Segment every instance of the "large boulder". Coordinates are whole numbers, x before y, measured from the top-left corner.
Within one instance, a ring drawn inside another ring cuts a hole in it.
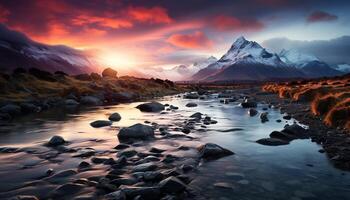
[[[162,104],[158,102],[151,102],[147,103],[141,104],[136,107],[137,108],[141,111],[144,112],[159,112],[165,109],[165,106]]]
[[[97,128],[107,126],[111,126],[112,124],[112,122],[107,120],[97,120],[95,121],[90,123],[90,124],[92,127]]]
[[[248,114],[252,117],[258,114],[258,111],[255,109],[254,108],[250,108],[248,112]]]
[[[102,75],[104,77],[118,78],[117,77],[117,72],[116,70],[109,68],[107,68],[103,70]]]
[[[123,128],[119,131],[118,136],[118,138],[123,139],[143,139],[147,138],[154,137],[154,130],[151,126],[145,125],[139,123],[129,127]]]
[[[200,154],[201,159],[202,158],[209,159],[215,159],[220,158],[226,156],[232,155],[234,154],[233,152],[218,145],[213,143],[207,143],[203,145],[202,145],[197,148]]]
[[[21,114],[21,107],[18,106],[13,104],[8,104],[0,108],[0,112],[2,113],[6,113],[12,116],[16,116],[20,114]]]
[[[288,123],[281,132],[283,132],[293,136],[299,139],[305,139],[309,138],[308,130],[304,128],[297,124],[288,125]]]
[[[257,102],[256,102],[252,100],[246,99],[245,101],[241,103],[241,106],[244,108],[256,108],[257,106]]]
[[[95,106],[102,105],[103,102],[98,98],[93,96],[83,96],[82,98],[81,96],[80,102],[81,104],[86,105]]]

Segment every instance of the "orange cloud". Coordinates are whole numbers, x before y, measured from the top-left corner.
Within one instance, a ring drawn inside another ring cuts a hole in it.
[[[175,34],[169,37],[167,41],[171,44],[178,47],[190,49],[201,49],[212,48],[213,44],[213,43],[203,32],[197,31],[192,34]]]
[[[216,17],[211,21],[211,25],[215,28],[222,31],[229,31],[233,30],[238,31],[256,31],[261,30],[264,26],[262,23],[256,20],[247,20],[239,19],[235,17],[228,16],[222,15],[220,15]]]
[[[173,20],[168,14],[166,9],[165,9],[161,7],[158,6],[150,8],[140,7],[129,7],[128,12],[127,12],[130,17],[135,20],[140,22],[144,22],[155,23],[153,24],[159,23],[159,24],[163,23],[167,24],[172,22]]]
[[[103,27],[107,27],[116,29],[121,28],[128,28],[133,27],[133,23],[128,20],[124,19],[112,18],[104,17],[92,16],[85,14],[83,15],[81,15],[76,18],[72,20],[73,25],[78,25],[83,26],[81,25],[97,24]]]

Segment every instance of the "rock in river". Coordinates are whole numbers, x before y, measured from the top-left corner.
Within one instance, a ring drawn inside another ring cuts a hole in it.
[[[49,146],[54,146],[63,145],[66,141],[62,138],[64,137],[58,136],[53,136],[49,141],[47,144]]]
[[[187,102],[186,107],[197,107],[197,104],[195,103],[188,103]]]
[[[218,145],[213,143],[207,143],[203,145],[202,145],[197,148],[199,151],[201,159],[202,158],[211,159],[215,159],[220,158],[226,156],[232,155],[234,154],[233,152]]]
[[[143,139],[151,137],[154,137],[154,130],[151,126],[145,125],[139,123],[137,124],[136,124],[126,128],[123,128],[119,131],[118,136],[119,138],[124,139],[132,139],[130,138],[139,139]]]
[[[186,189],[186,185],[181,181],[177,178],[172,176],[163,180],[159,183],[160,191],[166,194],[174,194],[179,193],[185,190]]]
[[[107,120],[99,120],[95,121],[90,123],[90,124],[92,127],[97,128],[101,127],[108,126],[112,125],[112,122]]]
[[[253,108],[257,107],[257,103],[255,101],[249,100],[248,99],[246,100],[245,101],[241,103],[241,106],[244,108]]]
[[[95,106],[102,105],[102,101],[98,98],[93,96],[83,96],[85,97],[81,97],[80,102],[81,104],[86,105]]]
[[[254,108],[250,108],[248,112],[248,114],[252,117],[258,114],[258,111],[255,109]]]
[[[299,139],[305,139],[309,138],[308,131],[308,130],[304,128],[297,124],[292,124],[294,125],[286,125],[282,131],[280,131],[291,135]]]
[[[147,103],[141,104],[136,107],[137,108],[141,111],[144,112],[159,112],[165,109],[165,106],[162,104],[158,102],[151,102]]]
[[[264,123],[268,121],[269,121],[268,116],[268,112],[264,112],[260,114],[260,118],[262,123]]]
[[[272,146],[286,145],[290,143],[287,141],[275,138],[263,138],[256,141],[256,142],[263,145]]]
[[[121,119],[121,117],[119,113],[114,113],[110,115],[108,119],[111,121],[120,121]]]

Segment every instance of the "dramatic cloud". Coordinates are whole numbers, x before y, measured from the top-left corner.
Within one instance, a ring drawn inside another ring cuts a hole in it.
[[[350,35],[341,37],[329,40],[302,41],[298,40],[290,40],[286,38],[274,38],[263,42],[263,46],[275,52],[279,52],[283,49],[297,49],[298,51],[313,55],[330,64],[335,65],[345,63],[350,63],[350,59],[349,55],[350,49]]]
[[[322,11],[316,11],[312,13],[307,17],[307,22],[311,23],[327,21],[333,21],[338,19],[338,17],[336,15],[332,14]]]
[[[173,21],[168,14],[166,9],[165,9],[161,7],[157,6],[155,7],[150,8],[138,7],[130,7],[128,10],[128,14],[134,19],[140,22],[148,22],[153,24],[154,23],[163,23],[167,24],[172,22]]]
[[[213,43],[203,32],[197,31],[196,32],[189,34],[175,34],[170,36],[167,41],[175,46],[183,48],[194,49],[208,49],[212,48],[213,44]]]
[[[212,26],[220,30],[225,31],[238,31],[236,32],[245,31],[256,31],[260,30],[264,27],[262,23],[256,20],[246,19],[241,19],[234,17],[222,15],[215,17],[213,21],[212,19]]]

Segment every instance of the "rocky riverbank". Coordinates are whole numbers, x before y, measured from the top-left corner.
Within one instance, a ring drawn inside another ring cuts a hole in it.
[[[179,93],[184,90],[168,80],[154,79],[143,79],[132,77],[117,77],[117,72],[109,68],[103,71],[101,75],[96,73],[88,74],[82,74],[74,76],[70,76],[62,72],[51,73],[33,68],[28,71],[21,69],[17,69],[11,74],[6,74],[0,73],[0,121],[7,121],[25,114],[36,113],[55,107],[65,107],[72,108],[80,106],[97,106],[109,104],[114,104],[124,102],[129,102],[161,96]]]

